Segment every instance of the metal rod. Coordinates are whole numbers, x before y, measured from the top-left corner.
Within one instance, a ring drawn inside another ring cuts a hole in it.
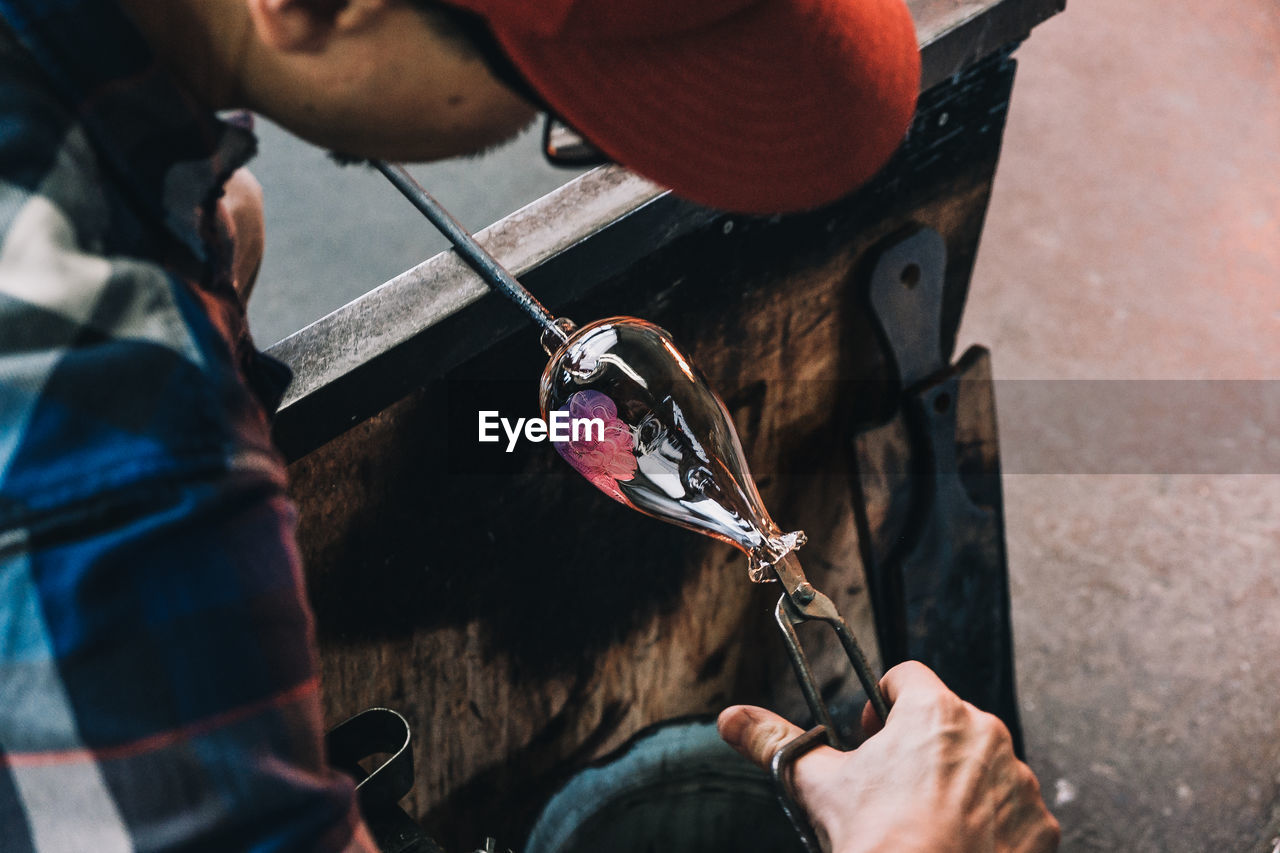
[[[887,719],[890,707],[872,673],[866,657],[847,623],[842,620],[832,625],[834,629],[875,712],[883,724]]]
[[[566,332],[554,322],[556,318],[487,251],[475,239],[447,210],[400,165],[374,160],[371,164],[386,177],[453,245],[460,256],[492,288],[510,299],[536,322],[545,332],[564,344],[568,339]]]
[[[804,617],[796,611],[787,596],[782,595],[775,609],[775,619],[783,635],[787,652],[803,695],[817,723],[825,728],[830,745],[846,752],[849,746],[844,742],[818,689],[807,657],[794,626],[797,621],[804,621]]]

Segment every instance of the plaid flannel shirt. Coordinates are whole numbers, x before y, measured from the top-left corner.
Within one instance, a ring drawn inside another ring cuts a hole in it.
[[[373,850],[356,810],[351,782],[324,765],[313,630],[303,588],[282,464],[270,442],[268,417],[286,377],[252,348],[228,275],[230,248],[213,215],[224,180],[254,152],[253,136],[203,111],[158,65],[141,36],[112,0],[0,0],[0,848],[5,851],[246,850]]]

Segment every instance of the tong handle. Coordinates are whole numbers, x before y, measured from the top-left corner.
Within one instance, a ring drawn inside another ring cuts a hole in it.
[[[770,769],[776,795],[782,810],[801,839],[807,853],[822,853],[817,837],[803,810],[790,793],[790,775],[795,762],[801,757],[827,740],[828,729],[823,725],[818,725],[788,742],[776,751],[771,761]]]
[[[775,616],[800,687],[818,725],[785,744],[775,753],[771,762],[771,773],[778,802],[809,853],[821,853],[816,833],[791,793],[789,779],[793,765],[801,757],[824,742],[841,751],[850,750],[834,724],[831,714],[818,689],[806,654],[794,626],[809,621],[819,621],[828,624],[836,634],[873,708],[883,721],[887,720],[889,706],[852,631],[829,598],[806,582],[781,596],[775,609]]]
[[[782,594],[775,609],[775,618],[783,636],[785,646],[799,685],[816,722],[825,727],[829,744],[845,752],[850,748],[839,734],[828,708],[819,691],[806,654],[794,626],[809,621],[819,621],[829,625],[836,634],[857,677],[873,708],[882,721],[887,719],[890,707],[879,689],[878,683],[854,634],[828,597],[808,586],[803,604],[797,604],[790,594]]]

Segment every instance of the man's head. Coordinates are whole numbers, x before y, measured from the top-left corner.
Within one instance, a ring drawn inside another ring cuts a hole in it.
[[[246,7],[253,34],[238,74],[244,103],[311,141],[342,153],[395,160],[431,160],[471,152],[508,138],[531,120],[535,109],[497,80],[448,13],[430,4],[397,0],[232,0]]]
[[[897,145],[912,115],[920,75],[914,28],[903,0],[449,0],[448,6],[430,0],[125,0],[178,64],[191,66],[172,21],[185,15],[216,36],[204,77],[226,77],[223,89],[205,86],[216,106],[248,106],[306,138],[343,154],[401,160],[435,159],[484,148],[512,134],[530,120],[535,108],[516,91],[532,92],[612,158],[698,202],[748,212],[795,210],[830,202],[874,174]],[[168,18],[167,36],[154,25]]]

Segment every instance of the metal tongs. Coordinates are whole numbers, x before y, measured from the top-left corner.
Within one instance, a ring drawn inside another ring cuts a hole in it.
[[[796,830],[809,853],[821,853],[815,832],[790,791],[790,775],[795,762],[814,748],[824,743],[843,752],[852,748],[841,735],[815,682],[809,662],[796,630],[797,625],[812,621],[825,623],[835,632],[871,705],[882,721],[887,719],[889,706],[852,631],[828,596],[817,590],[807,579],[793,552],[773,563],[772,570],[785,589],[775,608],[775,617],[799,685],[817,725],[786,744],[773,755],[771,773],[779,803]]]

